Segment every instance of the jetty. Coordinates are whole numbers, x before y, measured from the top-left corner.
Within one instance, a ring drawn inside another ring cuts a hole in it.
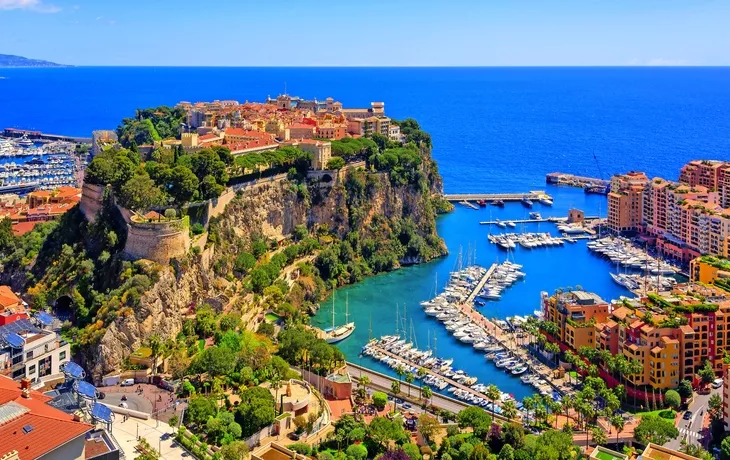
[[[468,201],[464,200],[465,201],[460,201],[459,203],[467,207],[469,207],[473,209],[478,210],[479,208],[478,206]]]
[[[510,222],[517,224],[524,223],[544,223],[548,222],[557,223],[564,223],[568,221],[568,217],[545,217],[547,218],[533,219],[512,219],[500,221],[499,220],[487,221],[480,221],[479,224],[482,225],[495,225],[501,222],[503,223]],[[600,219],[600,216],[588,216],[583,219],[589,221]]]
[[[444,376],[428,368],[423,368],[426,373],[427,374],[435,377],[446,382],[451,386],[478,397],[486,400],[490,400],[485,394],[473,389],[450,378]],[[407,366],[410,367],[422,368],[416,363],[410,361],[401,356],[395,354],[377,345],[370,345],[369,348],[389,357],[397,360]],[[501,400],[496,400],[491,402],[501,406]]]
[[[467,297],[466,302],[468,304],[472,304],[476,297],[480,293],[484,286],[496,269],[498,265],[497,263],[493,263],[490,267],[481,278],[474,288]]]
[[[543,191],[529,191],[531,192],[515,193],[481,194],[445,194],[443,198],[451,202],[476,201],[485,200],[487,203],[500,200],[505,202],[509,201],[516,202],[520,201],[524,198],[534,201],[540,200],[542,198],[552,199],[552,197]]]

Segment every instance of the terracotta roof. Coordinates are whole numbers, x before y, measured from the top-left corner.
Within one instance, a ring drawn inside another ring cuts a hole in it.
[[[144,214],[144,217],[148,219],[157,220],[159,220],[163,218],[164,216],[161,214],[155,211],[149,211],[148,213]]]
[[[12,225],[12,229],[15,236],[20,236],[31,231],[37,225],[43,223],[43,221],[33,221],[29,222],[22,222]]]
[[[51,451],[93,429],[93,425],[75,421],[72,415],[63,412],[46,404],[51,398],[39,392],[30,390],[29,398],[24,398],[18,382],[4,376],[0,376],[0,406],[9,409],[17,414],[14,418],[0,425],[0,438],[2,446],[4,452],[17,450],[21,460],[30,460],[38,458]],[[32,427],[28,432],[27,427]]]
[[[0,310],[13,306],[17,304],[21,303],[21,299],[6,285],[0,285],[0,306]]]

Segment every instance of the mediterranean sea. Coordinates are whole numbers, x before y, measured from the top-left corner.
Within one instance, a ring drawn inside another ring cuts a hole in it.
[[[581,190],[545,186],[545,173],[556,171],[606,178],[615,173],[641,169],[649,174],[675,180],[683,163],[697,158],[730,160],[730,68],[222,68],[81,67],[58,69],[0,69],[0,118],[0,128],[12,127],[88,137],[93,129],[114,129],[123,117],[133,116],[135,108],[189,101],[224,99],[259,101],[285,91],[304,98],[334,97],[347,107],[366,106],[372,101],[385,101],[386,114],[394,118],[414,117],[433,138],[433,156],[438,161],[446,192],[520,192],[542,188],[554,197],[554,207],[534,206],[544,216],[565,216],[570,206],[582,209],[589,215],[605,214],[605,197],[584,194]],[[491,217],[503,220],[525,218],[526,210],[517,202],[502,209],[491,207],[477,211],[457,205],[455,211],[438,219],[438,229],[451,254],[434,262],[373,277],[337,292],[337,324],[344,322],[345,298],[349,299],[350,318],[358,325],[353,335],[338,345],[350,359],[379,371],[391,371],[368,358],[358,358],[359,349],[370,338],[394,332],[396,306],[413,322],[418,345],[424,349],[435,336],[438,356],[455,358],[454,365],[479,378],[481,383],[493,383],[520,399],[532,392],[515,378],[503,374],[470,347],[453,340],[440,323],[424,315],[419,302],[433,296],[436,277],[441,290],[456,264],[460,247],[466,263],[468,249],[476,247],[477,262],[486,266],[506,255],[487,241],[488,228],[478,223]],[[559,247],[528,250],[518,247],[513,256],[527,274],[526,279],[507,290],[500,301],[487,303],[481,310],[486,317],[528,314],[539,307],[539,292],[579,285],[609,300],[628,294],[608,277],[611,265],[587,252],[584,241]],[[331,323],[331,302],[326,300],[312,324],[326,326]],[[541,224],[539,231],[556,232],[552,224]],[[524,231],[538,231],[537,225],[530,224]]]

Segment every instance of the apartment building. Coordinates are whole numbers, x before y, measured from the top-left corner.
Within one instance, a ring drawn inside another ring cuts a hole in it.
[[[544,308],[546,319],[555,323],[558,327],[556,338],[569,348],[576,352],[583,346],[609,351],[612,355],[622,354],[629,360],[636,360],[641,364],[642,372],[628,377],[631,384],[639,386],[648,385],[659,391],[676,387],[681,379],[693,379],[697,371],[709,361],[717,373],[722,372],[722,358],[730,349],[726,335],[730,333],[730,294],[716,288],[691,283],[677,286],[671,295],[661,299],[649,298],[617,305],[612,309],[595,294],[581,292],[575,293],[560,293],[550,297],[544,296]]]
[[[558,325],[560,342],[577,351],[582,346],[596,347],[596,330],[593,324],[606,322],[608,315],[609,305],[596,294],[583,291],[570,291],[556,294],[550,297],[545,297],[544,311],[546,312],[546,319]]]
[[[0,285],[0,326],[12,323],[20,319],[28,318],[27,306],[8,286]]]
[[[680,173],[679,182],[692,186],[702,186],[714,191],[718,189],[718,185],[720,181],[721,171],[729,164],[716,160],[693,160],[681,168]]]
[[[690,263],[690,268],[689,273],[691,281],[707,284],[711,284],[720,279],[730,279],[730,260],[723,259],[712,256],[704,256],[693,259]]]
[[[626,233],[637,232],[641,229],[643,218],[643,210],[644,190],[649,181],[646,175],[641,172],[630,172],[626,174],[613,176],[611,183],[611,191],[608,195],[608,205],[607,222],[610,229],[618,233]]]
[[[15,380],[26,378],[34,382],[49,380],[59,376],[61,364],[70,360],[71,354],[70,344],[62,340],[56,332],[40,327],[36,321],[24,318],[0,327],[0,375],[4,375]]]

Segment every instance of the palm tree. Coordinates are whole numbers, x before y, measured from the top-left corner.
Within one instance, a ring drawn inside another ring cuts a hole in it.
[[[594,429],[593,427],[591,434],[592,434],[593,442],[598,445],[603,445],[607,443],[607,437],[605,432],[599,427],[595,427]]]
[[[536,407],[536,401],[534,396],[528,396],[523,399],[523,407],[525,410],[529,420],[530,414]]]
[[[508,419],[513,420],[517,415],[517,409],[516,404],[512,399],[505,401],[502,407],[502,415]]]
[[[494,417],[495,409],[494,405],[496,400],[500,398],[501,393],[497,386],[493,384],[491,384],[486,387],[486,389],[484,393],[487,397],[492,403],[492,414]]]
[[[395,371],[399,378],[400,381],[405,374],[405,372],[404,365],[400,364],[396,367]]]
[[[559,414],[562,408],[561,403],[554,401],[551,399],[546,399],[547,405],[550,410],[551,414],[555,415],[555,427],[557,430],[558,422],[558,417],[554,414]]]
[[[432,390],[431,389],[428,385],[426,385],[421,388],[421,396],[425,399],[427,403],[427,407],[428,407],[429,401],[433,394]]]
[[[415,378],[413,374],[413,373],[408,372],[405,376],[405,379],[408,384],[408,396],[410,397],[411,384],[414,382]]]
[[[276,412],[276,407],[279,399],[278,396],[278,392],[282,385],[281,384],[280,376],[276,375],[271,379],[271,386],[275,391],[275,392],[274,408]],[[279,409],[283,409],[283,406],[282,408]]]
[[[156,374],[157,370],[157,358],[160,354],[163,347],[163,343],[161,337],[157,334],[152,334],[148,340],[148,347],[150,348],[153,361],[153,374]]]
[[[394,396],[397,397],[400,392],[400,382],[394,381],[392,381],[391,384],[391,390]]]
[[[612,427],[616,429],[616,445],[617,443],[618,445],[620,432],[623,430],[625,423],[623,417],[620,415],[612,415],[609,420]]]
[[[571,395],[564,395],[561,399],[560,404],[562,409],[565,413],[566,419],[567,424],[569,420],[569,412],[575,405],[575,398]]]
[[[632,360],[628,362],[627,370],[627,374],[632,376],[636,376],[643,373],[644,369],[642,364],[637,360]],[[638,385],[632,380],[634,388],[634,406],[636,406],[636,392]]]

